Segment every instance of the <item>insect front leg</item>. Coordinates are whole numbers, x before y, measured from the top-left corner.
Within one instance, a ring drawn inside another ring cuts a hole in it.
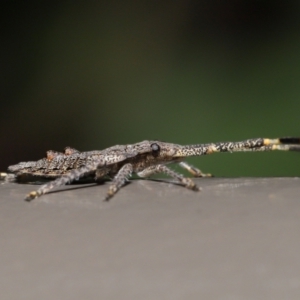
[[[190,173],[195,177],[212,177],[213,175],[209,173],[203,173],[202,171],[195,167],[185,162],[180,162],[179,164],[182,168],[186,170]]]
[[[133,168],[132,164],[128,163],[124,165],[123,165],[116,175],[115,176],[109,188],[106,196],[105,199],[107,201],[116,194],[119,189],[123,186],[131,175],[133,170]]]
[[[145,178],[158,173],[163,173],[173,178],[181,185],[182,185],[187,188],[195,191],[199,191],[201,189],[189,178],[187,178],[182,175],[177,173],[166,166],[164,165],[158,164],[160,165],[151,166],[147,168],[142,171],[137,173],[138,175],[139,176]]]

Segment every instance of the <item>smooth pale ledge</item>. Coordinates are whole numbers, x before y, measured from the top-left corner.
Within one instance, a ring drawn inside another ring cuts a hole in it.
[[[240,178],[234,179],[206,178],[194,180],[204,189],[200,192],[194,192],[165,181],[134,180],[120,191],[110,202],[101,202],[109,185],[80,184],[65,187],[66,190],[45,195],[29,203],[22,200],[26,194],[39,186],[33,185],[5,183],[0,185],[1,242],[0,269],[1,299],[65,299],[209,299],[300,299],[300,178]]]

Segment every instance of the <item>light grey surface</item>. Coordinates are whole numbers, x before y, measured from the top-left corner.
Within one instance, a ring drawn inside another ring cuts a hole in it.
[[[135,180],[124,188],[108,203],[101,201],[109,185],[78,185],[68,186],[67,191],[51,193],[29,203],[22,200],[25,194],[38,186],[5,183],[0,185],[0,224],[1,250],[0,261],[0,281],[1,299],[193,299],[300,299],[300,178],[246,178],[228,179],[209,178],[196,180],[203,190],[197,193],[169,183],[140,180]]]

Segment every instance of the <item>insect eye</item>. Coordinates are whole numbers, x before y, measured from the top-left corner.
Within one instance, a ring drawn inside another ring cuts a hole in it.
[[[151,144],[151,148],[153,153],[157,154],[160,150],[160,146],[156,143],[152,143],[154,144]]]

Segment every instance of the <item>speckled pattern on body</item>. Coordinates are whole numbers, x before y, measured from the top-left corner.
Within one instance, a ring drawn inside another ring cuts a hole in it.
[[[56,179],[41,186],[38,190],[33,191],[26,196],[25,200],[29,201],[42,195],[57,187],[70,183],[81,178],[93,176],[96,181],[100,181],[107,177],[112,178],[112,182],[106,195],[105,200],[109,200],[125,183],[130,177],[134,173],[141,177],[145,178],[157,173],[163,173],[172,177],[181,185],[192,190],[198,191],[200,190],[190,178],[186,178],[167,167],[166,164],[173,163],[177,163],[183,168],[190,172],[195,177],[209,177],[212,175],[202,173],[200,170],[184,162],[183,159],[190,156],[198,156],[220,152],[259,151],[271,151],[275,150],[288,151],[300,151],[300,138],[296,137],[287,137],[283,138],[272,139],[264,138],[250,139],[239,142],[225,142],[205,144],[186,145],[182,145],[156,141],[150,141],[146,140],[135,144],[121,145],[116,145],[100,151],[96,151],[80,152],[74,148],[66,147],[64,153],[51,150],[47,151],[47,157],[34,162],[23,162],[8,167],[8,173],[0,173],[0,179],[10,181],[14,181],[18,182],[26,180],[26,176],[38,180],[39,178]]]

